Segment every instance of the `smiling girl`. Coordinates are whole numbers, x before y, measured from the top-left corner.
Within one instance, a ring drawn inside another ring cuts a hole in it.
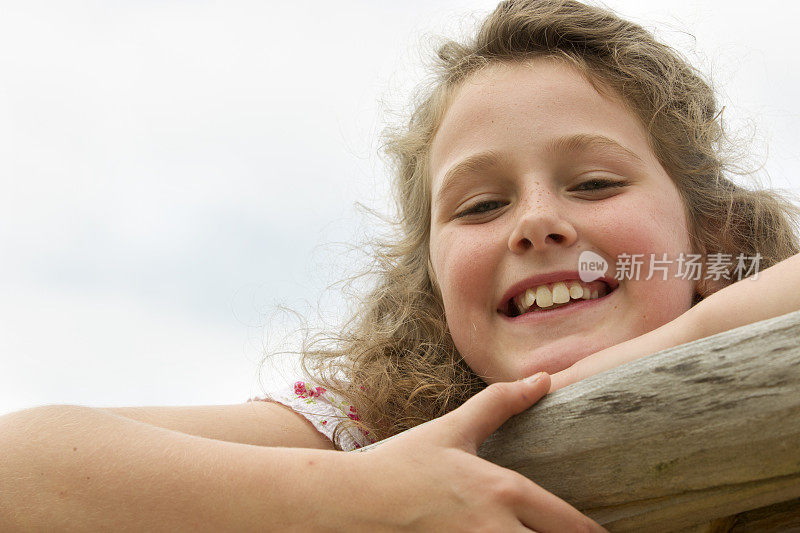
[[[573,1],[503,1],[468,42],[446,42],[439,48],[432,81],[419,98],[407,126],[387,130],[385,147],[395,164],[395,188],[400,210],[397,240],[376,246],[380,282],[342,332],[320,337],[304,349],[303,364],[313,380],[357,412],[359,418],[323,430],[336,441],[339,431],[359,444],[382,439],[449,412],[491,384],[514,381],[542,370],[553,375],[551,391],[640,356],[800,308],[800,298],[784,289],[799,282],[798,207],[775,191],[743,188],[728,179],[722,116],[711,88],[697,71],[645,30],[608,12]],[[624,257],[658,258],[665,270],[649,277],[647,267],[630,279],[613,268]],[[580,284],[579,257],[591,252],[613,266],[602,279]],[[757,275],[737,282],[737,257],[760,258]],[[683,258],[701,256],[700,275],[685,276]],[[276,390],[269,395],[302,412],[302,404]],[[571,291],[570,303],[556,308],[547,304]],[[730,260],[714,274],[714,257]],[[530,288],[524,311],[519,308]]]
[[[662,349],[800,308],[800,300],[782,287],[800,282],[795,205],[772,191],[740,188],[725,177],[721,115],[710,87],[697,72],[645,30],[604,10],[567,0],[503,1],[467,43],[449,42],[439,47],[434,82],[421,96],[406,126],[387,131],[386,151],[393,158],[399,217],[396,239],[376,246],[378,282],[352,319],[337,332],[305,344],[302,364],[312,378],[243,405],[194,408],[95,409],[73,406],[49,406],[0,417],[0,441],[7,452],[0,464],[0,478],[18,480],[13,490],[0,491],[0,521],[20,529],[130,527],[153,529],[280,530],[299,526],[324,530],[415,531],[600,531],[600,526],[523,476],[475,457],[478,446],[510,417],[526,409],[548,392],[600,371]],[[735,280],[733,263],[717,277],[680,277],[681,257],[721,254],[762,258],[757,279]],[[582,278],[578,259],[588,251],[613,266],[624,256],[657,257],[667,267],[655,276]],[[365,453],[338,453],[396,436]]]

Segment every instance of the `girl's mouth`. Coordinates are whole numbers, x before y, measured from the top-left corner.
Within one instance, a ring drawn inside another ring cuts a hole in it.
[[[542,314],[541,318],[558,316],[585,307],[594,305],[597,300],[603,300],[615,291],[617,287],[612,287],[601,280],[587,284],[574,281],[553,283],[529,289],[510,299],[503,309],[497,310],[500,314],[512,319],[536,319]]]

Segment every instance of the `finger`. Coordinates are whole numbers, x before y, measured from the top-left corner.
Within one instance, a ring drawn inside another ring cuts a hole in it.
[[[548,393],[552,393],[581,380],[581,373],[582,367],[577,364],[585,360],[581,360],[567,368],[551,375],[551,384]]]
[[[517,516],[526,527],[542,533],[555,533],[576,530],[608,533],[606,529],[593,520],[576,509],[568,503],[555,495],[547,491],[532,481],[528,480],[533,490],[525,492],[521,502],[514,506]]]
[[[456,440],[455,445],[475,454],[483,441],[511,417],[524,411],[546,394],[550,386],[549,374],[543,372],[530,377],[531,381],[502,382],[494,383],[469,399],[458,408],[445,415],[452,430],[451,434]]]

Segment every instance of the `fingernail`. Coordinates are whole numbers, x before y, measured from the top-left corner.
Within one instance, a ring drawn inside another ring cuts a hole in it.
[[[525,383],[532,384],[539,381],[543,379],[546,374],[546,372],[540,372],[538,373],[528,377],[523,380]]]

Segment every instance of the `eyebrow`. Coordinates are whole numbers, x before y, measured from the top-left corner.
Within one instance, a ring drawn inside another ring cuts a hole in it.
[[[605,136],[596,134],[576,134],[555,139],[545,147],[545,152],[558,153],[578,153],[593,150],[602,150],[611,155],[639,164],[643,163],[642,158],[616,141]],[[510,159],[507,154],[493,150],[489,150],[468,157],[453,165],[445,174],[440,188],[435,198],[440,201],[454,188],[465,175],[482,172],[505,163],[509,163]]]

